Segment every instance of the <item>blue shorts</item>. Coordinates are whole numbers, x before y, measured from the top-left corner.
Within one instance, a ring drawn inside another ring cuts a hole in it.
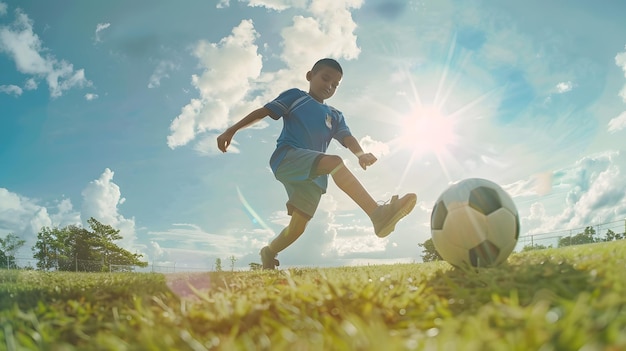
[[[321,187],[318,183],[326,184],[327,175],[319,175],[315,173],[318,164],[321,157],[326,155],[320,152],[306,149],[301,149],[291,148],[287,152],[277,169],[274,176],[283,184],[287,192],[288,200],[286,204],[289,216],[296,210],[308,218],[312,218],[318,206],[322,195],[326,189]],[[324,177],[323,182],[319,182],[319,177]]]

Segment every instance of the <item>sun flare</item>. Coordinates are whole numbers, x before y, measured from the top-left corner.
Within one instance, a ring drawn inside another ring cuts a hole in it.
[[[417,154],[433,153],[438,155],[448,150],[448,148],[456,142],[457,136],[455,132],[455,121],[435,106],[419,106],[401,121],[402,130],[402,134],[400,138],[401,145]]]

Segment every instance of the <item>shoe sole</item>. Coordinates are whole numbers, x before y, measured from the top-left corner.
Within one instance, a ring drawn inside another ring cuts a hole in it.
[[[413,195],[412,199],[407,202],[392,218],[387,226],[383,227],[380,232],[376,233],[377,237],[383,238],[387,236],[392,233],[395,229],[395,225],[404,217],[408,215],[413,209],[416,204],[417,197]]]

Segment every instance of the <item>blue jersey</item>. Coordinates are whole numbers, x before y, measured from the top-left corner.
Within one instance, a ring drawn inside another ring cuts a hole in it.
[[[270,160],[271,169],[275,172],[289,147],[312,150],[325,153],[331,140],[335,139],[343,145],[343,138],[352,135],[341,112],[332,107],[317,101],[304,91],[294,88],[281,93],[277,98],[263,106],[271,111],[270,116],[276,120],[283,116],[283,129],[277,141],[277,146]],[[323,182],[316,182],[325,190],[326,176]]]

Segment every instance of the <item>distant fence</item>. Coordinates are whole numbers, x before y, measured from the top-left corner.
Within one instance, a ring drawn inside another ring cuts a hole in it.
[[[572,238],[577,235],[584,232],[586,228],[593,228],[594,231],[593,238],[595,242],[603,241],[605,239],[606,235],[609,230],[617,234],[625,235],[626,231],[626,221],[616,221],[594,225],[589,225],[577,228],[543,233],[521,235],[519,238],[515,251],[522,251],[524,247],[531,246],[559,247],[559,242],[567,243],[567,240],[561,240],[563,239]]]

